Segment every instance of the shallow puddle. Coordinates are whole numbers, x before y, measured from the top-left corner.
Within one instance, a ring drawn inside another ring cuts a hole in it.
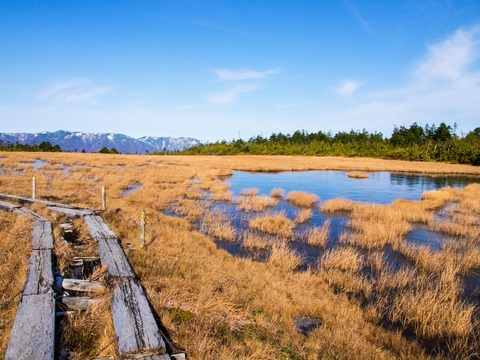
[[[123,191],[122,196],[127,196],[131,194],[142,187],[142,184],[140,183],[134,183],[130,185],[130,187]]]
[[[431,231],[425,228],[417,227],[412,230],[407,236],[406,241],[413,244],[418,245],[428,246],[432,251],[440,251],[445,240],[443,235],[439,233]]]

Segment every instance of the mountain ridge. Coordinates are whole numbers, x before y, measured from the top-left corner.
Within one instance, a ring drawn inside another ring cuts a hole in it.
[[[138,138],[134,138],[123,134],[115,133],[95,133],[87,132],[58,130],[54,132],[45,131],[36,133],[0,133],[0,142],[14,144],[18,143],[24,145],[38,145],[45,141],[50,142],[53,146],[59,145],[63,151],[82,152],[97,152],[104,147],[109,149],[114,148],[120,153],[131,154],[142,154],[155,152],[183,150],[195,146],[207,143],[194,138],[186,137],[161,137],[145,136]]]

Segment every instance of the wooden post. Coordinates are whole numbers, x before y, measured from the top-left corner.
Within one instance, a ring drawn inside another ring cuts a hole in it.
[[[103,184],[102,189],[102,207],[103,211],[106,211],[107,207],[106,202],[106,188]]]
[[[141,213],[141,227],[140,238],[140,242],[141,248],[144,248],[145,246],[145,233],[146,217],[145,210],[142,210]]]
[[[36,197],[36,179],[34,176],[32,179],[32,198],[35,199]]]

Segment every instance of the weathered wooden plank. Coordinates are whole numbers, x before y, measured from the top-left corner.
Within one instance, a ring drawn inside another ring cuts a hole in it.
[[[16,213],[25,215],[31,217],[33,221],[34,220],[45,222],[49,221],[48,220],[40,215],[36,213],[31,210],[24,207],[20,207],[17,211],[16,209]]]
[[[99,238],[97,242],[98,244],[98,249],[102,265],[107,265],[107,270],[109,277],[127,277],[134,278],[135,275],[117,239],[109,239]]]
[[[33,226],[32,237],[32,249],[37,250],[49,249],[53,249],[53,243],[52,230],[51,223],[47,221],[36,221]]]
[[[55,301],[52,293],[49,294],[24,296],[20,302],[14,322],[8,346],[5,355],[5,360],[17,360],[22,359],[26,360],[41,359],[54,359],[55,309]]]
[[[118,338],[118,348],[121,357],[128,358],[134,355],[145,356],[165,355],[165,344],[161,336],[153,315],[143,290],[139,284],[133,279],[124,279],[122,278],[115,281],[112,291],[112,310],[115,332]]]
[[[92,237],[97,239],[102,237],[106,239],[117,239],[116,234],[108,227],[100,216],[96,215],[88,215],[83,218],[89,229],[90,233]]]
[[[107,270],[110,277],[134,277],[135,275],[122,249],[114,232],[105,224],[100,216],[95,215],[93,216],[85,216],[84,218],[92,237],[94,237],[97,241],[100,258],[103,265],[107,265]]]
[[[0,208],[1,210],[14,212],[17,209],[21,207],[21,206],[9,203],[4,201],[0,201]]]
[[[47,206],[57,206],[65,208],[77,208],[77,207],[65,204],[57,203],[49,201],[19,196],[7,194],[0,193],[0,199],[10,201],[12,200],[21,203],[38,203],[43,204]]]
[[[105,288],[104,284],[102,282],[96,281],[81,280],[64,278],[62,281],[62,287],[67,290],[71,290],[79,292],[93,292],[101,290]]]
[[[52,286],[54,282],[52,267],[51,250],[33,250],[28,265],[26,282],[24,288],[23,295],[33,295],[44,294],[52,292]]]
[[[94,214],[94,211],[86,209],[68,208],[62,206],[56,205],[50,205],[46,207],[49,209],[49,210],[62,213],[68,217],[76,217]]]
[[[63,304],[67,305],[69,309],[74,310],[86,310],[100,300],[98,298],[84,297],[63,297],[61,301]]]

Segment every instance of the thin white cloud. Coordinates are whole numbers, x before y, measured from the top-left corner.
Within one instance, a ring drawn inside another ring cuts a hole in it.
[[[352,2],[347,1],[349,2],[344,2],[344,7],[352,16],[365,30],[369,32],[373,30],[372,29],[369,23],[360,14],[357,8],[353,6]]]
[[[208,101],[218,104],[232,104],[237,102],[240,95],[245,93],[257,91],[261,87],[257,84],[245,83],[247,84],[238,84],[222,92],[212,94],[207,97]]]
[[[337,93],[338,94],[345,97],[352,97],[356,91],[360,88],[361,84],[360,82],[353,80],[348,80],[343,82],[340,86],[335,89]]]
[[[444,80],[455,80],[461,77],[472,63],[478,59],[480,55],[479,46],[479,28],[475,28],[469,31],[461,28],[444,41],[430,46],[428,50],[428,54],[419,65],[416,72],[417,77],[422,80],[431,80],[435,79]]]
[[[76,105],[87,103],[95,103],[99,101],[101,95],[112,92],[114,88],[110,86],[99,86],[93,85],[90,81],[83,79],[74,79],[55,83],[38,92],[37,96],[40,100],[47,101],[61,102]]]
[[[244,70],[217,69],[211,70],[216,74],[219,81],[233,82],[237,81],[254,80],[260,80],[272,75],[279,73],[281,71],[278,69],[268,69],[264,71]]]
[[[362,93],[351,106],[342,109],[334,108],[323,111],[317,115],[328,119],[339,127],[348,128],[367,128],[373,130],[391,131],[393,124],[402,125],[408,125],[414,122],[423,123],[456,122],[470,130],[477,126],[480,115],[480,72],[479,68],[480,52],[480,32],[478,26],[470,29],[460,29],[456,31],[447,38],[428,47],[426,55],[417,64],[410,82],[404,86],[366,93]],[[336,90],[344,90],[344,95],[348,95],[349,91],[356,90],[354,85],[342,86]]]
[[[262,82],[268,77],[275,74],[280,73],[280,69],[276,68],[273,68],[262,71],[248,70],[214,69],[210,70],[216,75],[217,80],[229,86],[227,89],[208,95],[207,100],[212,103],[217,104],[227,105],[236,103],[242,94],[257,91],[261,88]]]

